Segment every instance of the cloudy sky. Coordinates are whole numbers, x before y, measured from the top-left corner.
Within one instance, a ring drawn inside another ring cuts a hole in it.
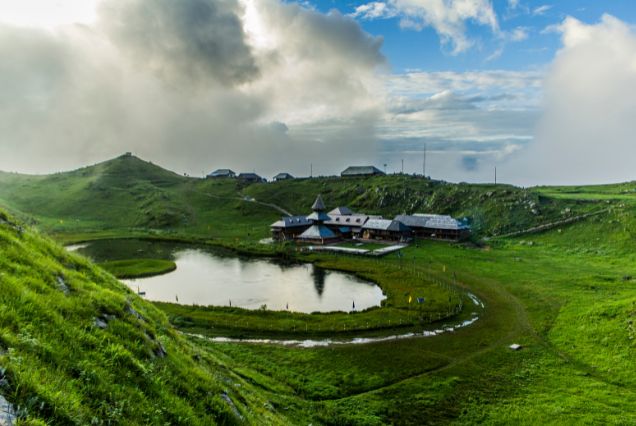
[[[625,0],[558,0],[423,0],[347,1],[321,0],[0,0],[0,170],[34,173],[55,172],[101,161],[128,151],[179,172],[199,176],[219,167],[258,172],[268,177],[280,171],[307,176],[312,165],[315,174],[335,174],[348,165],[374,164],[391,172],[421,173],[426,150],[426,174],[439,179],[476,182],[492,181],[496,166],[499,180],[522,185],[600,183],[636,179],[632,158],[636,155],[636,3]]]

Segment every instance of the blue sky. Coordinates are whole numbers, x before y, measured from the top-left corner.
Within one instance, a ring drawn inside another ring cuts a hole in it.
[[[489,70],[495,69],[516,70],[543,67],[551,62],[560,46],[560,33],[545,30],[551,26],[560,24],[568,15],[587,23],[597,23],[603,14],[611,14],[627,22],[636,23],[636,2],[629,0],[562,0],[556,1],[532,0],[520,0],[516,7],[512,8],[508,0],[495,0],[492,4],[502,31],[511,32],[520,27],[529,34],[526,40],[517,42],[503,41],[487,27],[466,21],[467,34],[476,44],[473,48],[456,55],[451,54],[440,45],[440,38],[432,27],[425,28],[420,31],[400,28],[400,17],[384,19],[356,19],[367,33],[384,37],[383,52],[387,57],[394,72],[399,73],[412,69],[431,71]],[[353,14],[358,6],[370,2],[364,1],[309,0],[300,2],[311,6],[324,13],[337,9],[343,14]],[[490,57],[503,48],[501,55],[496,58]]]
[[[598,183],[636,179],[631,159],[635,157],[636,107],[636,2],[629,0],[297,0],[0,0],[0,80],[6,83],[0,97],[0,169],[39,173],[78,167],[130,151],[180,172],[201,176],[215,168],[255,171],[269,177],[283,170],[300,176],[310,173],[332,175],[351,165],[375,164],[391,171],[421,172],[423,154],[426,149],[427,175],[451,181],[490,182],[497,166],[499,181],[522,184]]]

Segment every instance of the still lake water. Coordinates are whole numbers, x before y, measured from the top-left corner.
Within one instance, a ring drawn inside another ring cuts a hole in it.
[[[160,258],[174,260],[178,268],[173,272],[158,276],[132,280],[121,280],[133,289],[145,292],[147,300],[203,305],[229,306],[230,302],[234,306],[250,309],[257,309],[264,305],[270,310],[284,310],[288,306],[291,311],[306,312],[352,311],[354,301],[356,311],[379,305],[386,298],[378,286],[349,274],[317,268],[311,264],[283,263],[267,259],[238,256],[227,251],[198,246],[130,239],[97,241],[80,247],[76,251],[98,261],[138,258]]]

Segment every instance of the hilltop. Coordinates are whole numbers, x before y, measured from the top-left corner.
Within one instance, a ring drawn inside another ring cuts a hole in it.
[[[271,205],[296,214],[306,214],[316,195],[320,193],[329,207],[345,205],[362,212],[390,217],[398,214],[416,212],[445,214],[468,219],[477,238],[511,233],[547,223],[564,220],[606,207],[597,198],[568,196],[563,188],[520,188],[509,185],[451,183],[407,175],[395,175],[359,178],[345,178],[327,177],[245,185],[233,179],[207,180],[182,176],[130,155],[125,155],[96,165],[69,172],[38,176],[0,173],[0,202],[21,217],[34,219],[42,229],[55,234],[86,232],[110,233],[154,230],[158,232],[181,233],[207,238],[246,238],[254,240],[268,236],[268,226],[282,214]],[[612,198],[605,197],[603,202],[615,202]]]

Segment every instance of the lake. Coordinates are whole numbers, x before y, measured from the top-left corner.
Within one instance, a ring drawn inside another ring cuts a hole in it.
[[[136,291],[145,292],[147,300],[188,304],[226,306],[234,306],[249,309],[258,309],[264,306],[271,310],[286,310],[304,312],[352,311],[354,302],[356,311],[380,305],[385,296],[377,285],[350,274],[318,268],[311,264],[281,262],[277,260],[239,256],[228,251],[202,246],[164,242],[130,239],[97,241],[70,248],[98,262],[139,258],[172,259],[178,268],[168,274],[146,278],[122,281]]]

